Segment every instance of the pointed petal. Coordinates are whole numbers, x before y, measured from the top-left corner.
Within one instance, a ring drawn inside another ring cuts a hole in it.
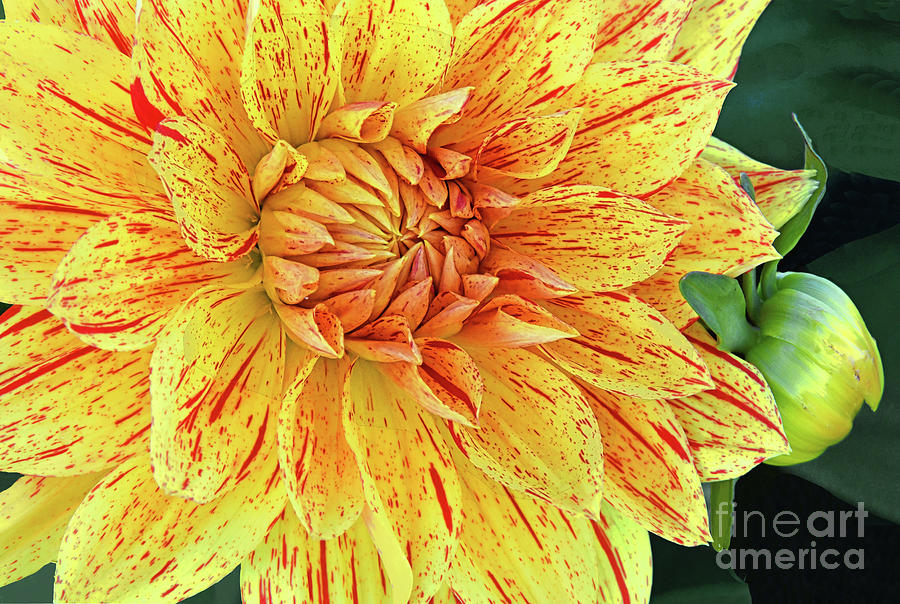
[[[295,343],[320,355],[330,358],[340,358],[344,352],[344,333],[341,321],[339,317],[327,309],[326,304],[319,304],[312,308],[304,308],[297,306],[290,306],[275,303],[274,307],[283,324],[287,336]]]
[[[746,172],[754,188],[756,202],[765,217],[777,230],[801,210],[818,184],[814,179],[815,170],[797,170],[785,171],[754,160],[737,149],[713,137],[699,157],[722,167],[739,184],[740,172]]]
[[[0,339],[5,353],[0,360],[0,470],[30,474],[60,476],[93,472],[110,467],[147,448],[150,423],[148,381],[150,352],[111,353],[85,345],[48,312],[40,308],[15,306],[4,312],[0,326]]]
[[[168,496],[155,483],[149,462],[143,457],[121,465],[94,487],[72,517],[60,549],[56,575],[55,602],[116,601],[179,601],[213,584],[225,576],[252,551],[284,508],[286,496],[277,474],[277,464],[274,454],[257,459],[247,477],[235,489],[207,505]]]
[[[582,390],[594,411],[604,439],[604,497],[622,514],[660,536],[683,545],[698,545],[709,541],[707,513],[699,477],[695,469],[686,437],[667,401],[637,399],[604,391],[582,384]]]
[[[421,154],[426,153],[429,141],[435,130],[443,124],[453,123],[459,119],[475,87],[471,86],[466,86],[414,101],[399,109],[395,115],[391,134],[402,143],[410,147]]]
[[[596,291],[616,290],[642,280],[657,272],[688,227],[685,222],[656,210],[638,199],[627,197],[600,187],[583,185],[561,185],[541,190],[526,197],[519,208],[490,231],[493,238],[516,251],[547,265],[561,277],[581,289]]]
[[[6,585],[32,574],[48,563],[56,562],[60,544],[71,516],[86,494],[103,477],[102,473],[68,477],[22,476],[10,487],[0,493],[0,565],[0,585]]]
[[[571,515],[527,494],[514,492],[486,478],[470,466],[462,475],[464,482],[463,528],[459,550],[451,570],[450,582],[454,591],[466,602],[572,602],[597,603],[600,574],[600,565],[594,547],[595,538],[586,518],[579,515]]]
[[[75,2],[59,2],[43,0],[24,0],[15,2],[10,2],[8,6],[4,6],[5,18],[9,21],[32,21],[54,25],[54,26],[83,33],[83,26],[78,16]]]
[[[529,299],[536,300],[548,299],[573,293],[578,289],[566,281],[545,265],[534,259],[493,242],[491,249],[482,262],[479,269],[498,279],[496,286],[498,290],[517,294]]]
[[[578,331],[559,319],[542,307],[516,295],[502,295],[491,299],[480,310],[467,320],[457,338],[468,346],[506,347],[513,348],[526,347],[578,336]]]
[[[111,44],[126,56],[131,56],[135,31],[135,5],[131,0],[75,0],[74,3],[84,29],[91,37]],[[64,5],[70,2],[57,2]]]
[[[15,176],[9,183],[4,173],[4,189],[8,186],[26,187],[35,191],[52,192],[71,202],[82,200],[95,203],[99,199],[114,207],[120,199],[125,208],[139,202],[145,207],[166,207],[156,175],[145,161],[150,141],[143,128],[135,119],[128,91],[128,59],[110,46],[73,32],[42,24],[4,21],[0,25],[0,103],[4,108],[4,148],[0,169]],[[15,184],[19,178],[27,178],[27,183]]]
[[[364,504],[362,485],[354,456],[344,436],[341,411],[343,387],[349,366],[345,360],[334,361],[312,357],[315,364],[308,376],[295,380],[284,396],[278,419],[278,432],[279,458],[288,494],[304,531],[311,533],[310,539],[330,539],[342,533],[357,521]]]
[[[242,601],[248,604],[280,603],[293,604],[339,602],[373,604],[391,601],[391,588],[364,523],[359,521],[347,531],[333,539],[322,541],[309,536],[289,506],[256,548],[242,563],[240,572]]]
[[[186,243],[198,255],[214,261],[227,262],[245,255],[255,246],[258,236],[255,226],[259,216],[258,206],[252,195],[249,173],[233,147],[217,132],[187,118],[165,119],[158,124],[154,136],[154,147],[148,159],[159,175],[173,204],[176,216]]]
[[[422,98],[441,78],[449,60],[452,43],[452,29],[447,9],[443,2],[424,3],[413,0],[348,0],[344,6],[344,13],[336,15],[343,29],[344,45],[341,78],[346,102],[373,101],[390,101],[402,106]]]
[[[451,423],[448,427],[455,443],[470,461],[493,479],[519,491],[526,491],[571,512],[595,514],[599,511],[603,460],[603,448],[598,427],[592,411],[579,390],[566,375],[534,353],[521,349],[491,348],[473,348],[468,351],[477,364],[486,387],[480,413],[478,430]]]
[[[770,0],[695,0],[688,16],[680,30],[668,60],[687,64],[716,77],[729,79],[734,76],[742,47],[756,21]]]
[[[323,119],[318,138],[338,137],[352,142],[363,143],[374,143],[384,140],[391,130],[393,119],[393,114],[398,104],[389,102],[366,101],[346,105],[332,112]]]
[[[470,426],[476,424],[484,391],[484,383],[473,360],[462,348],[448,341],[434,338],[422,338],[416,341],[422,356],[422,365],[403,362],[386,364],[380,368],[383,373],[427,410],[443,418]]]
[[[524,179],[540,178],[553,172],[568,152],[583,112],[576,109],[538,117],[519,118],[505,123],[491,131],[483,140],[477,148],[472,149],[465,143],[456,146],[463,153],[474,154],[475,161],[474,176],[477,177],[479,168],[488,168],[498,173]]]
[[[391,384],[379,371],[379,365],[360,360],[353,366],[344,391],[344,425],[347,439],[356,456],[363,482],[366,501],[370,509],[367,523],[395,591],[395,601],[405,602],[411,594],[404,589],[410,569],[412,573],[411,593],[413,601],[425,601],[435,593],[444,581],[457,545],[462,522],[460,486],[449,448],[440,435],[432,418],[402,391]]]
[[[774,398],[763,377],[755,367],[733,355],[717,349],[714,341],[700,325],[694,325],[685,332],[709,367],[714,381],[714,389],[686,398],[681,398],[668,401],[684,430],[691,448],[695,465],[702,481],[716,481],[739,477],[767,458],[790,451]]]
[[[401,361],[419,364],[422,360],[420,352],[415,342],[406,317],[399,315],[384,315],[378,319],[361,327],[345,338],[345,347],[366,360],[388,363]]]
[[[600,598],[602,602],[613,604],[648,604],[650,597],[652,578],[652,558],[649,538],[647,531],[615,510],[609,503],[604,502],[600,518],[591,524],[595,534],[600,567]]]
[[[444,91],[478,83],[461,119],[441,132],[437,145],[458,141],[473,133],[485,133],[511,119],[541,112],[551,100],[557,99],[580,80],[593,54],[593,38],[597,30],[599,1],[591,0],[551,0],[537,3],[518,0],[502,0],[477,7],[466,15],[456,28],[453,58],[443,82]],[[573,103],[564,108],[579,106]]]
[[[668,398],[694,394],[713,386],[708,370],[701,357],[683,335],[657,311],[634,296],[623,292],[585,292],[550,301],[548,307],[553,314],[579,332],[581,336],[544,345],[543,350],[564,369],[573,375],[597,387],[641,398]]]
[[[689,271],[702,271],[736,276],[764,262],[781,257],[772,246],[777,233],[746,194],[724,170],[702,159],[697,159],[682,176],[660,192],[648,198],[648,202],[660,210],[689,222],[690,227],[672,254],[668,256],[661,270],[648,279],[633,286],[630,291],[659,310],[680,329],[697,318],[681,294],[677,283]]]
[[[188,301],[162,334],[153,353],[150,384],[152,400],[151,458],[156,481],[164,491],[202,503],[211,501],[244,480],[253,461],[274,445],[277,407],[273,403],[281,394],[285,350],[280,325],[262,288],[243,290],[209,287],[200,291]]]
[[[212,129],[219,129],[248,167],[253,167],[267,149],[251,124],[243,107],[240,91],[241,71],[240,57],[244,54],[246,3],[217,0],[186,3],[182,0],[142,0],[138,16],[138,29],[133,58],[136,77],[132,87],[132,94],[135,111],[148,129],[153,130],[161,118],[175,116],[185,116]]]
[[[659,190],[677,177],[702,150],[710,136],[726,93],[734,85],[729,82],[717,80],[688,66],[664,62],[617,61],[591,65],[577,85],[558,101],[559,106],[580,107],[585,111],[567,156],[550,176],[520,185],[531,191],[538,187],[564,183],[598,183],[625,194],[642,197]]]
[[[136,350],[151,344],[182,302],[202,285],[219,280],[246,280],[251,274],[251,257],[228,263],[212,263],[196,256],[186,247],[176,224],[169,215],[153,211],[136,211],[116,214],[92,227],[75,243],[54,274],[48,308],[85,342],[105,349],[118,350]]]
[[[326,114],[339,82],[340,36],[331,30],[330,17],[317,0],[298,0],[290,11],[283,11],[276,0],[259,0],[258,12],[250,17],[241,73],[241,93],[248,116],[261,135],[272,144],[281,138],[296,146],[314,140],[319,127]]]
[[[665,0],[650,2],[643,0],[614,0],[603,2],[601,6],[601,16],[598,34],[594,42],[595,51],[592,62],[597,63],[606,61],[629,60],[666,60],[675,41],[675,38],[691,7],[692,1],[676,0]]]

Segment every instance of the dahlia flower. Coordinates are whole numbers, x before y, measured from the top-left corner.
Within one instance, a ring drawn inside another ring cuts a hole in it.
[[[25,475],[0,496],[0,579],[14,581],[55,560],[57,601],[178,601],[213,584],[239,565],[245,601],[623,602],[648,600],[651,565],[647,531],[689,546],[710,540],[701,482],[731,478],[788,449],[772,394],[752,365],[717,349],[677,290],[678,279],[691,269],[734,275],[774,258],[775,229],[728,172],[753,161],[710,137],[745,38],[766,1],[437,0],[253,1],[144,0],[136,11],[124,0],[10,3],[0,30],[0,100],[6,112],[0,136],[0,298],[13,304],[0,323],[0,469]],[[810,175],[757,169],[753,178],[769,178],[781,218],[798,208]]]

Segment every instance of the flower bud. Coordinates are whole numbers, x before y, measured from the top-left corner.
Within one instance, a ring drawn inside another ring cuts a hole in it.
[[[760,338],[744,356],[764,374],[777,402],[792,452],[769,460],[772,465],[791,465],[815,459],[828,447],[840,441],[849,433],[854,418],[865,401],[873,410],[877,409],[883,390],[883,370],[877,346],[851,299],[837,286],[824,278],[804,273],[784,273],[778,275],[777,292],[763,303],[758,320]]]

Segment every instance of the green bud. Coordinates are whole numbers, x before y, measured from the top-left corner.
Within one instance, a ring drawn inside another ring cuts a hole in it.
[[[769,460],[772,465],[790,465],[815,459],[828,447],[842,440],[850,431],[853,421],[864,401],[875,411],[883,393],[883,370],[877,346],[851,299],[837,286],[824,278],[804,273],[784,273],[777,276],[777,290],[761,307],[757,323],[760,329],[760,339],[743,355],[763,373],[777,402],[792,452]]]

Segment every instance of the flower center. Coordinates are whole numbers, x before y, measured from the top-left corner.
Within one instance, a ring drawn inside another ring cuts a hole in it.
[[[254,188],[261,205],[258,245],[264,256],[264,285],[291,339],[323,356],[342,357],[345,346],[364,357],[382,361],[418,361],[414,337],[451,335],[497,283],[496,277],[480,274],[480,264],[490,250],[489,226],[498,213],[491,205],[510,205],[500,192],[463,179],[469,172],[471,158],[447,149],[430,150],[423,156],[389,135],[374,143],[357,143],[338,138],[324,138],[293,149],[282,141],[260,164],[254,176]]]

